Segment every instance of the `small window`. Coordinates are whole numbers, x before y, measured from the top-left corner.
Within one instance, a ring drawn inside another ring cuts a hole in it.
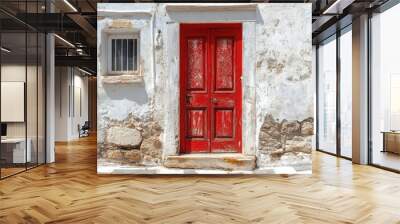
[[[109,39],[109,47],[110,51],[109,54],[109,58],[108,69],[110,74],[121,74],[129,72],[134,72],[138,70],[139,45],[137,36],[127,35],[111,35]]]

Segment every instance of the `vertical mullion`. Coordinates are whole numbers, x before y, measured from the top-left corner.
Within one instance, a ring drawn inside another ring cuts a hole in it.
[[[75,71],[74,67],[71,67],[72,71],[71,78],[72,78],[71,82],[72,82],[71,92],[72,96],[71,95],[72,107],[72,116],[74,120],[75,118]]]
[[[368,145],[367,143],[368,154],[367,158],[368,162],[368,164],[373,164],[372,131],[372,95],[371,97],[372,91],[372,65],[371,61],[372,53],[372,27],[371,23],[372,17],[372,12],[370,11],[368,12],[367,29],[367,48],[368,46],[367,53],[367,105],[367,137]]]
[[[27,130],[28,132],[27,125],[28,122],[27,117],[27,84],[28,78],[27,80],[28,67],[27,69],[28,61],[28,49],[27,51],[28,45],[28,26],[29,25],[25,24],[25,73],[24,98],[24,111],[25,131],[25,170],[27,170],[27,146],[28,148],[27,139]],[[27,0],[25,2],[25,21],[27,21]]]
[[[47,41],[48,35],[46,31],[44,34],[44,79],[44,124],[44,137],[43,135],[44,141],[44,163],[47,163]],[[48,5],[48,1],[46,0],[45,3],[45,13],[47,13]],[[61,89],[60,87],[60,91],[61,93]],[[43,72],[42,75],[43,77]]]
[[[316,139],[315,137],[316,144],[316,148],[318,151],[319,147],[319,44],[317,44],[316,47],[316,68],[316,106]]]
[[[39,34],[40,33],[36,32],[36,55],[37,59],[36,64],[36,160],[36,166],[38,166],[39,162],[39,136],[38,138],[39,130],[39,86],[38,82],[39,72],[38,68],[39,64]],[[37,11],[38,13],[38,9],[37,7]],[[37,6],[38,8],[38,5]]]
[[[72,67],[67,67],[68,77],[68,81],[67,79],[68,83],[68,118],[72,117],[71,116],[71,70],[70,68]]]
[[[39,63],[39,34],[37,30],[36,33],[36,55],[37,59],[36,64],[36,166],[38,166],[39,162],[39,136],[38,138],[39,130],[39,88],[38,81],[39,73],[38,69]],[[38,7],[39,3],[38,0],[36,2],[36,13],[38,14],[39,12]]]
[[[341,101],[340,93],[341,93],[340,89],[341,79],[341,74],[340,53],[340,38],[341,34],[340,30],[337,30],[336,35],[336,152],[337,156],[341,157],[341,109],[340,105]]]
[[[2,72],[1,74],[2,66],[2,53],[0,50],[0,126],[2,125],[1,118],[1,109],[2,111],[1,104],[1,89],[3,88],[1,88]],[[0,144],[0,179],[2,179],[2,166],[1,157],[2,159],[1,155],[2,149],[1,145],[3,144]],[[2,47],[2,23],[0,23],[0,47]],[[1,137],[1,133],[0,135]]]

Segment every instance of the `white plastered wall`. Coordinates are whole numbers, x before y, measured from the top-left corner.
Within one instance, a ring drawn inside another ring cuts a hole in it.
[[[88,78],[84,76],[84,74],[75,68],[69,67],[56,67],[55,74],[55,116],[55,141],[67,141],[79,138],[78,125],[82,126],[88,119]]]

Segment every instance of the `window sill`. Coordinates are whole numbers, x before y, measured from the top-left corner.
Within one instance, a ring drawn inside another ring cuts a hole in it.
[[[127,84],[142,83],[144,80],[142,75],[132,74],[125,74],[121,75],[110,75],[102,76],[102,83],[109,84]]]

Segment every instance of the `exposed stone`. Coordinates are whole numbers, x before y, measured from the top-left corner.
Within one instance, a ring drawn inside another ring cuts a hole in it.
[[[119,75],[112,75],[102,76],[101,79],[102,83],[109,84],[127,84],[142,83],[144,79],[144,78],[142,75],[134,73],[125,73],[127,74]]]
[[[311,154],[311,137],[313,134],[313,118],[308,118],[301,121],[292,120],[290,121],[285,119],[281,121],[274,119],[272,115],[266,115],[265,119],[260,131],[259,138],[259,148],[264,157],[270,157],[266,161],[274,162],[273,161],[281,160],[283,156],[289,153],[292,154],[296,154],[300,153]]]
[[[115,29],[128,28],[132,28],[132,24],[130,20],[124,19],[114,19],[109,27],[110,28]]]
[[[121,121],[113,120],[107,120],[108,127],[106,129],[106,135],[105,142],[99,142],[98,147],[98,158],[103,159],[130,164],[137,166],[155,166],[161,164],[162,154],[162,144],[160,140],[162,129],[160,125],[150,117],[139,118],[130,114],[127,118]]]
[[[298,135],[300,132],[301,125],[300,124],[298,121],[291,121],[283,120],[282,123],[281,129],[281,133],[283,133],[289,135]]]
[[[131,151],[126,151],[123,159],[127,160],[128,162],[139,163],[137,162],[141,161],[141,154],[139,150],[129,150]]]
[[[264,133],[275,138],[280,138],[280,130],[281,126],[280,123],[275,121],[271,115],[267,115],[263,124],[261,128],[261,133]]]
[[[313,119],[311,118],[307,119],[305,119],[301,124],[301,134],[305,136],[312,135],[313,135],[314,131]]]
[[[192,169],[211,169],[234,170],[253,170],[256,164],[256,160],[255,156],[248,156],[241,154],[234,154],[222,153],[220,154],[189,154],[174,156],[168,156],[164,162],[164,166],[171,168]]]
[[[150,122],[144,127],[143,128],[143,137],[145,138],[149,138],[153,136],[158,136],[162,130],[160,126],[154,122]]]
[[[124,156],[121,150],[108,150],[106,153],[106,158],[113,160],[121,160],[125,157]]]
[[[161,147],[162,149],[162,144],[160,140],[158,139],[158,135],[157,137],[151,137],[144,140],[142,144],[140,149],[144,157],[143,163],[147,165],[153,165],[160,161],[161,159],[162,154]]]
[[[140,145],[142,141],[142,137],[141,132],[133,128],[121,127],[111,127],[111,128],[107,130],[107,143],[117,145],[115,146],[122,147],[128,149],[132,149],[139,148]]]
[[[139,151],[137,150],[126,150],[114,149],[112,150],[108,150],[106,153],[106,157],[107,159],[121,162],[135,163],[139,163],[141,160],[141,155]]]
[[[288,141],[285,149],[285,152],[298,152],[311,153],[311,144],[303,140],[301,141]]]

